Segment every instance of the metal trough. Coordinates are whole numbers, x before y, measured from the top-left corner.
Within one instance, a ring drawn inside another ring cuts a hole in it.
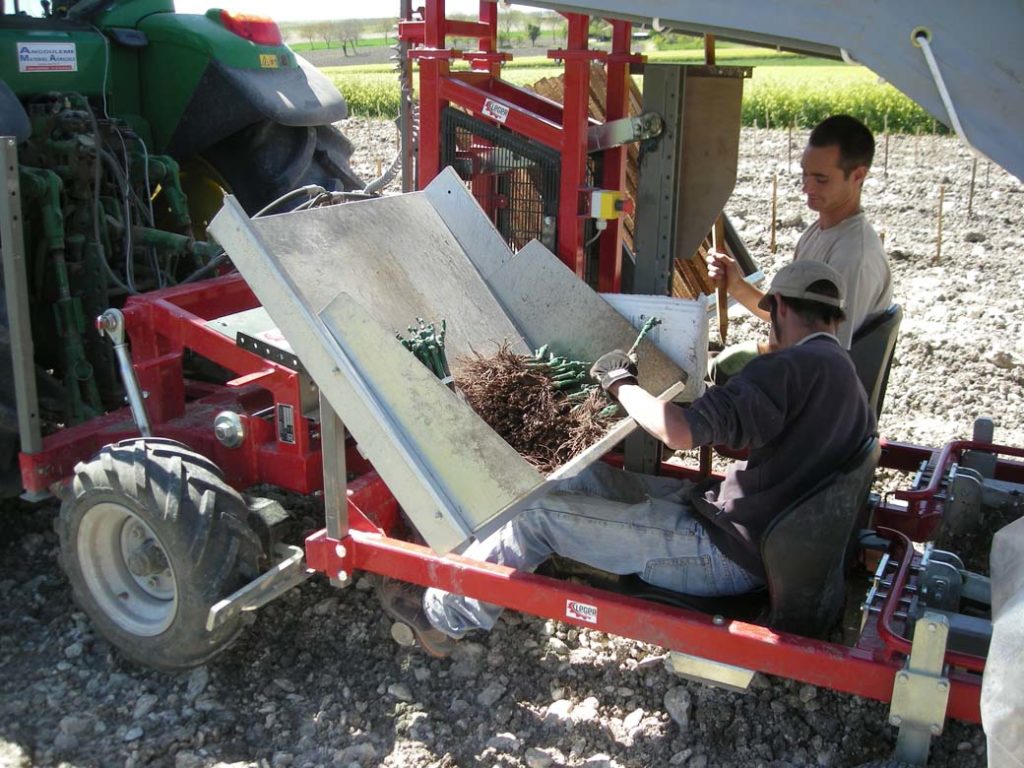
[[[545,343],[559,353],[592,360],[611,349],[628,347],[637,333],[629,323],[537,241],[513,255],[454,172],[441,173],[425,191],[251,220],[231,196],[208,227],[252,288],[272,320],[427,543],[442,554],[500,526],[557,478],[580,471],[636,427],[626,418],[610,436],[548,477],[542,476],[395,339],[415,318],[448,322],[447,349],[449,361],[477,353],[489,356],[502,342],[525,354]],[[700,371],[684,371],[647,340],[640,346],[640,380],[649,390],[676,397],[688,377],[701,379]],[[706,342],[705,338],[673,339],[674,344],[698,346]]]

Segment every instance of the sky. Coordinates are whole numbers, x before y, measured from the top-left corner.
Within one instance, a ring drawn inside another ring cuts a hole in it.
[[[222,8],[233,11],[268,16],[280,22],[328,19],[397,17],[400,5],[397,0],[175,0],[176,11],[184,13],[204,14],[209,8]],[[476,13],[479,7],[479,0],[446,0],[446,10],[447,14]],[[39,0],[20,0],[20,9],[33,16],[41,15]],[[13,6],[14,0],[6,0],[9,11]],[[536,8],[522,7],[518,10],[531,11]]]

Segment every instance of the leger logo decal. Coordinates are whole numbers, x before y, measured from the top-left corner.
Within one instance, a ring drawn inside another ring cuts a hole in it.
[[[482,109],[482,113],[487,116],[492,118],[500,123],[505,123],[510,111],[509,107],[505,105],[490,99],[486,99]]]
[[[583,621],[593,624],[597,624],[597,616],[598,610],[596,606],[586,604],[571,600],[566,600],[566,614],[567,618]]]

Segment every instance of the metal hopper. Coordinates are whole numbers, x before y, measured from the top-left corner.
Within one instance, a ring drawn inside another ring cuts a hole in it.
[[[251,220],[230,196],[208,229],[223,246],[326,399],[428,544],[438,552],[447,552],[498,527],[555,480],[581,470],[636,427],[630,419],[623,420],[611,436],[547,477],[538,473],[394,338],[416,317],[448,321],[448,360],[479,353],[490,354],[503,342],[524,354],[543,344],[577,358],[594,359],[613,348],[627,348],[637,333],[629,323],[537,241],[513,255],[454,171],[443,172],[425,191]],[[640,380],[649,390],[675,396],[689,376],[647,340],[640,347]],[[683,346],[698,340],[673,339]]]

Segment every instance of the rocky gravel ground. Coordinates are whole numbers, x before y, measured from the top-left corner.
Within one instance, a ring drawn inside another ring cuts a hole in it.
[[[679,680],[666,671],[662,649],[553,622],[508,613],[491,634],[462,642],[454,658],[436,661],[395,645],[365,579],[340,592],[316,578],[260,611],[235,645],[205,666],[177,676],[157,673],[126,664],[75,608],[57,561],[54,506],[11,505],[0,528],[0,766],[305,768],[309,766],[450,768],[456,766],[548,767],[852,766],[888,755],[895,741],[882,704],[760,674],[747,694],[730,693]],[[864,200],[891,253],[897,299],[906,309],[881,428],[888,438],[934,444],[969,435],[975,415],[995,415],[999,442],[1024,445],[1024,332],[1021,325],[1024,272],[1019,261],[1024,190],[1018,181],[982,160],[977,169],[972,216],[967,216],[971,160],[953,138],[893,137],[885,175],[881,151]],[[803,133],[793,136],[793,162],[789,163],[787,131],[744,130],[740,172],[729,212],[759,263],[769,274],[788,259],[800,231],[811,222],[795,179]],[[963,768],[984,765],[985,739],[980,727],[951,722],[933,745],[931,765]],[[351,119],[342,126],[357,145],[356,167],[366,178],[389,161],[395,146],[394,126],[384,122]],[[769,253],[772,176],[779,173],[777,253]],[[737,315],[730,332],[738,340],[761,331]],[[317,526],[319,511],[311,503],[294,501],[309,527]],[[942,249],[935,243],[940,193],[944,199]]]

